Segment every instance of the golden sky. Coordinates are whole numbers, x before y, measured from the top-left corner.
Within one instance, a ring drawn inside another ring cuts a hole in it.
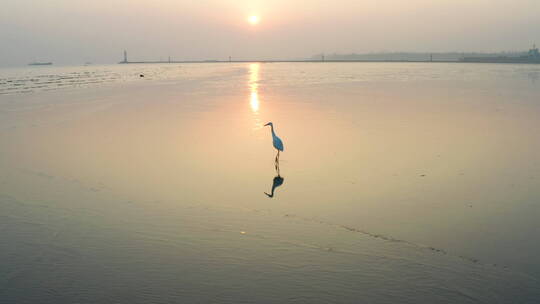
[[[357,53],[383,51],[495,51],[527,49],[534,41],[540,42],[540,27],[537,20],[540,15],[540,1],[536,0],[361,0],[274,0],[270,1],[236,0],[160,0],[156,1],[138,0],[102,0],[94,1],[72,0],[3,0],[0,12],[0,38],[7,43],[0,50],[0,65],[27,62],[31,59],[44,57],[71,62],[91,61],[98,62],[114,62],[120,59],[122,50],[127,49],[131,55],[141,59],[152,59],[170,56],[180,59],[224,59],[229,57],[258,59],[271,58],[306,58],[318,53]],[[259,20],[255,26],[247,21],[253,15]]]

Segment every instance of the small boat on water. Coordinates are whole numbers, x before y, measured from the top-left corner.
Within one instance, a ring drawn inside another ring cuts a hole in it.
[[[27,64],[31,66],[40,65],[52,65],[52,62],[33,62],[31,63]]]

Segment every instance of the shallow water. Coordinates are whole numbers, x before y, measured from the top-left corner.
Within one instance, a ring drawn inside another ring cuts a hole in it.
[[[536,303],[540,297],[540,246],[536,240],[539,232],[540,165],[538,133],[540,124],[540,67],[532,65],[365,63],[210,64],[98,67],[128,79],[59,89],[10,92],[0,97],[0,260],[0,299],[18,303],[101,302],[140,303],[213,303],[357,303],[362,300],[371,303]],[[268,121],[274,122],[277,134],[284,140],[285,150],[280,157],[281,180],[276,178]],[[21,70],[3,70],[2,79],[21,77]],[[54,77],[90,68],[59,68]],[[26,74],[41,74],[39,68],[25,68]],[[137,78],[140,72],[153,77]],[[266,196],[276,184],[272,198]]]

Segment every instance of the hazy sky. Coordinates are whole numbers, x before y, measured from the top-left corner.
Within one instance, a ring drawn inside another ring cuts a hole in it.
[[[125,48],[132,60],[166,59],[169,55],[176,59],[226,59],[229,55],[236,59],[303,58],[318,53],[359,53],[377,51],[495,51],[528,49],[534,41],[540,43],[540,0],[258,0],[72,0],[0,0],[0,66],[22,65],[34,60],[51,61],[60,64],[79,64],[88,61],[96,63],[112,63],[120,60]],[[250,15],[259,15],[260,23],[254,27],[246,21]]]

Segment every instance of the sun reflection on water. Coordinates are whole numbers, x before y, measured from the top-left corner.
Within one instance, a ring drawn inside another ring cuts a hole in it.
[[[259,73],[260,63],[251,63],[250,68],[249,80],[248,84],[250,92],[250,105],[253,115],[255,121],[255,125],[254,129],[258,129],[262,128],[262,124],[259,117],[259,113],[260,103],[258,93],[258,89]]]
[[[259,109],[258,91],[252,91],[251,94],[250,100],[250,104],[251,108],[254,113],[258,113]]]

